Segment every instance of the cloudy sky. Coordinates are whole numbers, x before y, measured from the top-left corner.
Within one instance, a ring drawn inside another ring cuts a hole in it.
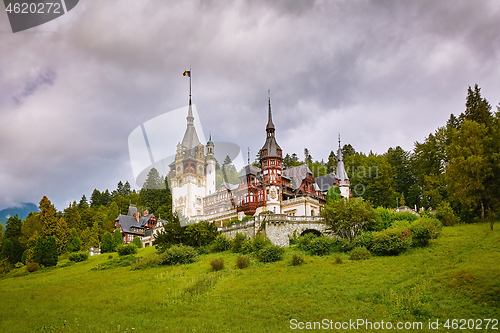
[[[350,143],[357,151],[383,153],[390,147],[401,146],[407,151],[445,122],[451,113],[463,112],[467,86],[478,83],[485,98],[495,107],[500,101],[500,1],[276,1],[188,1],[82,0],[73,10],[51,22],[24,32],[12,33],[3,6],[0,19],[0,209],[22,202],[38,202],[46,194],[60,211],[83,194],[89,197],[93,188],[114,190],[119,180],[128,181],[136,187],[129,154],[129,134],[153,118],[188,105],[189,80],[181,74],[191,67],[193,75],[193,99],[199,115],[195,122],[202,126],[206,138],[211,133],[214,140],[239,144],[244,154],[250,147],[252,159],[264,143],[267,118],[267,90],[271,89],[272,107],[277,139],[285,153],[297,153],[301,159],[306,146],[315,160],[327,159],[329,152],[337,148],[337,134],[341,133],[343,143]],[[174,147],[181,138],[164,144]]]

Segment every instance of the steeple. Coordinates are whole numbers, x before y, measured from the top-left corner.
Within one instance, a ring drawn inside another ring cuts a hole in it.
[[[267,136],[270,137],[270,136],[274,137],[275,127],[272,121],[271,103],[270,100],[270,90],[268,90],[268,122],[266,128]]]
[[[194,119],[192,111],[192,107],[191,94],[189,96],[189,101],[188,116],[186,117],[187,121],[187,126],[194,126]]]
[[[343,157],[340,140],[340,132],[339,134],[339,145],[337,157],[337,178],[339,181],[339,185],[342,186],[348,186],[349,184],[349,179],[344,166]]]

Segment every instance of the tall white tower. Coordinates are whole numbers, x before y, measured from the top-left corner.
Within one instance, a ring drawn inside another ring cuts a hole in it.
[[[206,145],[207,149],[206,164],[206,191],[205,195],[209,195],[215,193],[216,170],[216,160],[214,154],[214,145],[210,134],[210,138]]]
[[[350,182],[344,166],[342,150],[341,148],[340,133],[339,136],[339,145],[337,157],[338,162],[337,165],[337,174],[336,176],[341,194],[341,196],[345,198],[349,198],[350,196]]]

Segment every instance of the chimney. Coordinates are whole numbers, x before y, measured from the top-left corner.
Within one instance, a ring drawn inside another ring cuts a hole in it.
[[[148,210],[146,210],[143,212],[143,216],[145,217],[149,214]]]
[[[134,214],[135,219],[136,217],[137,222],[139,222],[139,218],[140,214],[137,212],[138,213]]]

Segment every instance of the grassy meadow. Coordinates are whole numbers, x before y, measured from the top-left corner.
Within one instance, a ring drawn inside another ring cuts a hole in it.
[[[417,248],[395,257],[376,257],[361,261],[350,261],[348,254],[342,254],[343,264],[334,263],[333,255],[321,257],[304,255],[305,263],[300,266],[290,266],[291,256],[299,250],[288,248],[283,262],[263,264],[253,259],[247,269],[239,269],[234,265],[238,254],[227,252],[201,255],[196,263],[187,265],[152,267],[131,263],[138,258],[144,262],[156,252],[154,248],[141,248],[135,258],[120,257],[115,253],[91,257],[86,262],[73,263],[61,258],[57,267],[29,273],[24,268],[18,268],[0,277],[0,332],[291,332],[290,320],[295,319],[299,322],[318,322],[326,319],[338,322],[361,319],[379,322],[422,321],[424,329],[408,330],[414,332],[453,332],[441,326],[448,319],[500,319],[500,231],[491,232],[487,223],[444,227],[440,236],[424,248]],[[223,257],[226,264],[223,270],[215,272],[211,270],[210,260]],[[427,329],[429,319],[441,322],[440,330]],[[495,330],[482,328],[482,332],[500,330],[500,323]],[[359,328],[359,332],[375,331]]]

